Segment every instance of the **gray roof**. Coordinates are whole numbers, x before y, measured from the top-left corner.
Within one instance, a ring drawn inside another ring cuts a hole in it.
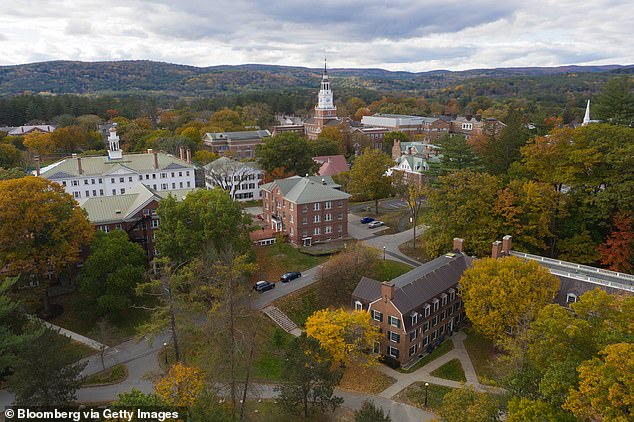
[[[416,268],[394,279],[390,283],[395,286],[393,302],[394,306],[403,314],[410,312],[452,287],[456,287],[464,271],[471,264],[472,258],[462,253],[448,253]],[[363,277],[353,292],[353,297],[362,299],[371,302],[380,298],[381,294],[380,287],[382,282]]]
[[[261,189],[271,191],[278,186],[285,200],[298,204],[304,204],[324,201],[346,199],[352,196],[337,189],[338,185],[328,176],[318,176],[304,177],[294,176],[285,179],[281,179],[261,186]]]
[[[159,201],[170,194],[174,195],[178,200],[182,199],[190,192],[195,189],[187,189],[168,191],[156,191],[140,183],[121,195],[97,197],[87,198],[80,206],[87,212],[89,221],[95,224],[104,224],[125,221],[133,217],[141,209],[153,200]]]
[[[260,168],[256,162],[242,162],[223,156],[211,162],[204,166],[207,171],[218,170],[223,171],[230,170],[238,168],[247,167],[259,170]]]
[[[213,142],[216,141],[225,141],[230,140],[237,141],[242,140],[257,139],[261,139],[266,138],[271,136],[271,133],[267,130],[257,130],[253,131],[248,131],[226,132],[220,132],[212,133],[210,132],[205,134],[205,140]]]
[[[125,155],[120,159],[111,159],[107,156],[87,157],[81,157],[81,164],[83,172],[80,176],[99,176],[106,175],[118,169],[128,169],[139,173],[150,172],[154,172],[172,169],[194,169],[194,165],[170,155],[161,152],[157,152],[158,162],[158,170],[154,168],[154,158],[153,153],[133,154]],[[60,178],[79,177],[78,166],[76,157],[67,158],[43,168],[40,173],[42,177],[52,180]]]

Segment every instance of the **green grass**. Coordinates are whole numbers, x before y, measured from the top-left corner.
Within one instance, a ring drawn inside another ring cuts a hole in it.
[[[257,342],[252,371],[252,377],[254,381],[280,381],[282,377],[284,362],[284,356],[287,344],[292,341],[293,336],[287,333],[275,324],[266,316],[260,315],[261,320],[255,321],[260,329],[256,340]]]
[[[395,400],[403,402],[424,409],[429,409],[433,411],[438,411],[442,406],[442,400],[445,394],[453,390],[452,388],[433,384],[429,384],[427,388],[427,407],[425,407],[425,382],[416,382],[405,389],[396,395]]]
[[[465,347],[472,362],[480,383],[490,385],[497,385],[496,379],[497,375],[494,361],[497,355],[493,342],[490,341],[470,327],[466,331],[467,337],[464,341]]]
[[[353,421],[352,411],[345,409],[337,409],[334,414],[318,412],[309,414],[308,419],[297,413],[292,413],[279,404],[276,403],[272,400],[262,400],[258,402],[254,401],[247,402],[245,414],[245,420],[251,422],[296,422],[300,420],[307,422],[327,422],[335,420],[340,421]]]
[[[416,243],[416,248],[413,247],[413,241],[409,240],[399,246],[400,252],[419,262],[424,263],[430,261],[431,259],[426,253],[424,247],[423,236],[417,236]]]
[[[422,358],[413,366],[407,369],[399,368],[398,371],[404,373],[409,373],[414,372],[424,366],[428,363],[434,360],[450,351],[454,348],[453,342],[449,339],[447,339],[439,346],[432,351],[432,353],[426,355]]]
[[[83,385],[91,385],[108,384],[112,384],[120,382],[126,379],[128,375],[125,365],[120,364],[107,369],[107,370],[88,376],[85,381]]]
[[[275,305],[283,312],[294,322],[299,326],[303,326],[307,318],[312,315],[315,311],[323,308],[320,303],[318,292],[318,289],[320,284],[318,281],[317,283],[292,293],[276,301]]]
[[[279,280],[279,277],[286,272],[291,271],[303,271],[325,262],[329,258],[326,256],[313,256],[301,253],[299,250],[286,243],[279,244],[255,248],[257,265],[258,263],[258,268],[251,277],[252,281],[264,280],[273,281]]]
[[[90,356],[98,352],[98,351],[82,343],[72,340],[68,347],[70,350],[77,355],[79,360]]]
[[[379,281],[388,281],[393,279],[413,269],[413,267],[407,264],[395,261],[389,260],[383,260],[381,259],[374,264],[371,274],[366,275],[367,277],[372,278]]]
[[[462,367],[459,359],[453,359],[430,373],[431,375],[436,377],[455,381],[459,381],[466,382],[466,378]]]

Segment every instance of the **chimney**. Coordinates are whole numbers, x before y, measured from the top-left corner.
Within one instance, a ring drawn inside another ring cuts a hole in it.
[[[502,242],[498,241],[494,241],[492,244],[492,251],[491,256],[493,259],[497,259],[501,257],[502,255]]]
[[[325,178],[322,178],[321,183],[322,181],[322,185],[326,185],[326,183]]]
[[[154,169],[157,170],[158,170],[159,166],[158,159],[158,154],[157,152],[153,152],[154,160]]]
[[[180,156],[180,160],[184,160],[185,158],[184,147],[182,146],[180,146],[179,150]]]
[[[458,238],[454,238],[453,241],[453,251],[456,252],[460,252],[460,253],[464,252],[464,239]]]
[[[83,174],[83,171],[81,163],[81,157],[80,157],[75,153],[73,153],[72,156],[74,158],[76,158],[77,162],[78,172],[80,175]]]
[[[394,295],[394,285],[388,282],[383,282],[381,285],[381,294],[385,303],[389,302],[388,301],[393,299]]]
[[[37,156],[35,157],[36,171],[36,175],[39,176],[40,176],[40,169],[41,171],[40,164],[40,160],[39,156]]]
[[[470,120],[474,117],[470,114],[466,114],[465,117],[467,121],[472,121]]]
[[[480,122],[482,118],[482,115],[480,114],[476,114],[475,117],[476,121]]]
[[[192,161],[191,149],[188,148],[186,151],[186,159],[187,163],[191,163]]]
[[[510,251],[512,247],[512,236],[508,235],[505,235],[502,239],[502,251],[506,256],[510,255]]]
[[[153,152],[153,150],[151,149],[147,149],[147,153],[150,154],[154,153]]]

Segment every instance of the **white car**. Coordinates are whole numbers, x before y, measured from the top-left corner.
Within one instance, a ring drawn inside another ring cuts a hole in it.
[[[384,222],[380,221],[374,221],[368,224],[368,228],[374,228],[379,227],[384,225]]]

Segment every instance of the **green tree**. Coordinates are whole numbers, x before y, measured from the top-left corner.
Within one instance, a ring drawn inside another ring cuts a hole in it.
[[[507,422],[573,422],[576,420],[573,416],[559,408],[553,406],[549,403],[539,399],[534,399],[513,397],[509,400],[508,407],[508,415]]]
[[[280,168],[286,173],[303,176],[307,174],[313,175],[318,170],[318,165],[312,158],[312,149],[307,139],[293,132],[287,132],[267,139],[256,147],[256,156],[262,168],[268,173],[272,173],[275,169]]]
[[[348,149],[348,146],[346,142],[346,134],[340,128],[336,127],[329,126],[322,129],[318,136],[318,140],[325,144],[325,141],[330,141],[329,145],[333,143],[336,145],[338,151],[333,154],[328,154],[326,155],[342,154],[346,153]]]
[[[392,154],[392,148],[396,140],[403,142],[407,142],[411,139],[404,133],[399,131],[392,131],[384,134],[383,147],[383,151],[387,154],[391,156]]]
[[[496,217],[494,208],[501,183],[497,177],[482,173],[478,173],[468,170],[462,170],[438,178],[437,186],[427,189],[426,196],[430,208],[427,220],[429,227],[425,232],[423,236],[427,256],[437,256],[448,251],[452,243],[452,239],[457,237],[467,239],[466,249],[469,253],[479,256],[489,256],[491,249],[491,240],[498,237]]]
[[[244,130],[244,126],[240,115],[238,112],[225,108],[214,113],[211,117],[209,121],[210,125],[218,127],[222,129],[222,131],[239,131]]]
[[[99,232],[92,243],[90,255],[86,261],[78,278],[79,296],[76,305],[82,313],[92,319],[105,316],[112,320],[116,319],[121,316],[122,311],[132,306],[135,293],[136,286],[143,281],[147,258],[141,246],[128,240],[127,232],[120,230],[116,230],[110,233]]]
[[[6,169],[0,167],[0,180],[17,179],[22,178],[27,176],[23,169],[15,167]]]
[[[229,194],[220,188],[211,190],[200,190],[189,193],[186,198],[181,201],[171,195],[161,201],[158,211],[161,221],[161,230],[157,232],[156,239],[157,249],[177,265],[195,257],[206,251],[228,249],[243,252],[249,251],[250,241],[248,237],[250,226],[250,218],[243,213],[239,203],[232,200]]]
[[[348,186],[350,193],[356,197],[363,198],[375,201],[375,212],[378,216],[378,203],[379,199],[389,196],[392,192],[392,178],[386,175],[387,170],[394,165],[392,158],[379,150],[371,149],[366,149],[363,154],[356,158],[350,172],[350,180]]]
[[[493,174],[503,174],[509,169],[512,163],[521,159],[521,155],[520,148],[525,145],[529,137],[528,129],[523,117],[519,110],[511,110],[504,119],[506,126],[501,130],[499,134],[488,134],[486,143],[484,147],[483,156],[484,162],[488,171]]]
[[[498,406],[494,398],[489,394],[477,392],[472,386],[453,389],[443,397],[440,413],[444,422],[491,422],[498,421]]]
[[[481,161],[474,151],[471,145],[467,142],[465,137],[460,135],[454,136],[444,135],[439,139],[438,143],[442,155],[439,161],[430,163],[430,173],[434,176],[442,176],[454,171],[468,169],[477,171],[482,169]]]
[[[29,176],[24,178],[0,181],[0,266],[9,275],[27,274],[42,282],[46,282],[48,272],[52,273],[53,277],[57,277],[63,269],[78,262],[81,247],[88,244],[94,234],[94,230],[88,221],[85,211],[81,209],[71,195],[65,192],[62,186],[42,178]],[[48,288],[44,300],[45,311],[49,311]]]
[[[313,156],[324,156],[335,155],[339,154],[338,146],[336,142],[330,139],[326,138],[319,138],[313,141],[309,141],[311,148]]]
[[[22,347],[19,354],[20,358],[10,379],[9,390],[15,394],[15,401],[17,405],[42,406],[62,406],[72,404],[76,398],[76,391],[81,384],[80,374],[87,363],[76,363],[80,357],[71,344],[71,339],[47,329],[34,341]]]
[[[146,394],[134,388],[131,391],[117,394],[117,399],[111,403],[113,408],[117,408],[140,407],[140,408],[155,407],[165,406],[165,404],[156,394],[152,393]]]
[[[634,121],[634,85],[631,76],[625,76],[616,77],[609,80],[597,97],[594,108],[590,110],[596,112],[596,118],[615,124],[622,125],[631,125]]]
[[[391,422],[390,416],[383,411],[383,409],[377,406],[371,401],[366,400],[362,403],[362,407],[360,409],[356,410],[354,414],[355,418],[355,422]]]
[[[512,256],[500,259],[487,258],[473,262],[472,266],[465,271],[460,280],[460,293],[467,316],[477,330],[502,346],[508,339],[508,333],[519,334],[527,329],[530,322],[536,318],[540,309],[552,302],[559,289],[559,280],[546,269],[533,261],[525,261],[519,258]]]
[[[285,362],[283,372],[283,378],[286,382],[276,388],[279,392],[278,403],[285,410],[294,413],[301,409],[304,418],[308,418],[309,412],[318,409],[322,411],[334,410],[343,403],[343,399],[334,395],[334,390],[341,378],[342,372],[340,368],[333,369],[332,359],[326,351],[321,348],[318,341],[303,335],[290,344],[285,355]]]
[[[21,153],[14,145],[6,143],[0,143],[0,167],[9,168],[15,167],[19,167],[22,157]]]

